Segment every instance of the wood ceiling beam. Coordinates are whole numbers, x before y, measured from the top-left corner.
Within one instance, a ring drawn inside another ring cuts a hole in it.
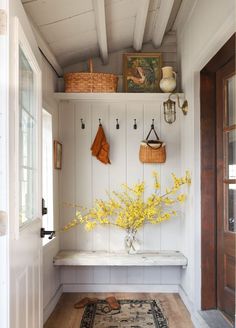
[[[138,10],[137,13],[135,23],[134,33],[133,42],[133,47],[136,51],[140,51],[142,48],[143,41],[146,23],[148,12],[150,1],[151,0],[139,0]]]
[[[156,20],[153,32],[152,41],[155,48],[156,46],[156,48],[161,46],[164,35],[168,22],[171,12],[174,2],[174,0],[163,0],[165,1],[161,1],[160,7],[157,12]]]
[[[108,64],[108,50],[107,41],[106,22],[105,8],[105,4],[104,0],[93,0],[93,6],[95,14],[96,27],[98,40],[99,50],[101,58],[104,64]]]

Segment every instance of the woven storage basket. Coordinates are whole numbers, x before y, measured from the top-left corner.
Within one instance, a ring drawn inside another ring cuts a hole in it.
[[[162,143],[158,149],[150,144],[141,143],[140,148],[139,154],[139,158],[142,163],[165,163],[166,159],[166,149],[165,144]]]
[[[70,93],[76,92],[81,93],[98,92],[105,93],[116,92],[117,90],[118,77],[114,74],[102,73],[93,73],[93,64],[91,58],[89,61],[89,72],[69,73],[64,74],[65,88],[65,92]]]

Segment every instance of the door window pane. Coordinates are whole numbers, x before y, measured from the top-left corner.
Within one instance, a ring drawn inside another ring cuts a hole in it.
[[[226,161],[225,165],[226,169],[226,178],[229,179],[236,179],[236,130],[232,130],[226,133],[226,152],[225,157],[226,155]]]
[[[228,222],[227,223],[227,230],[232,232],[236,232],[236,184],[230,184],[225,186],[227,189],[225,194],[226,196],[226,209],[227,207],[226,217]]]
[[[20,46],[19,53],[19,181],[19,197],[20,219],[20,226],[31,220],[35,217],[36,201],[36,127],[36,123],[34,93],[34,73]]]
[[[236,77],[234,74],[234,76],[228,79],[227,82],[227,115],[227,122],[226,122],[228,126],[232,126],[232,125],[236,124],[236,112],[235,108],[236,104],[235,98],[236,98],[235,94],[236,82]]]
[[[42,150],[42,162],[43,194],[43,198],[45,201],[45,205],[47,209],[47,214],[43,215],[43,227],[47,230],[54,230],[53,211],[53,149],[52,126],[52,117],[47,111],[43,110],[42,121],[42,132],[43,137]],[[43,238],[43,245],[50,241],[48,238]]]

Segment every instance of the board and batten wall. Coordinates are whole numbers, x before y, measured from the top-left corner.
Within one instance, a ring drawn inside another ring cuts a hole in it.
[[[175,124],[169,125],[164,121],[162,103],[168,96],[162,95],[160,100],[147,101],[147,94],[142,100],[142,95],[135,101],[135,94],[132,101],[128,101],[123,93],[114,100],[103,100],[102,95],[95,101],[87,100],[61,101],[59,113],[60,139],[63,145],[63,154],[62,169],[60,173],[60,223],[61,227],[74,217],[76,211],[65,203],[76,204],[90,208],[96,198],[106,198],[106,192],[119,189],[122,183],[132,184],[141,181],[145,181],[147,187],[146,196],[152,192],[153,178],[151,173],[155,170],[159,173],[163,190],[171,183],[170,173],[174,172],[178,175],[180,171],[180,132],[179,111]],[[66,291],[177,291],[181,276],[181,268],[171,267],[65,267],[61,267],[61,281]],[[115,251],[124,249],[124,240],[125,232],[114,227],[97,227],[93,232],[85,232],[84,227],[80,226],[61,234],[60,239],[60,249],[99,251],[97,250]],[[177,217],[158,225],[147,225],[138,232],[142,250],[179,250],[182,236],[182,214],[180,208]],[[152,122],[155,118],[155,127],[159,136],[167,144],[167,160],[165,164],[142,164],[138,157],[140,141],[146,137]],[[104,165],[91,155],[90,148],[96,134],[99,123],[100,118],[110,145],[110,155],[111,165]],[[133,129],[134,119],[137,119],[137,130]],[[116,118],[119,119],[120,129],[116,129]],[[81,117],[85,124],[85,129],[81,129]]]

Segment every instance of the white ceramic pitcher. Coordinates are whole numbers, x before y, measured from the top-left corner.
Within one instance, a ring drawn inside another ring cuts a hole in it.
[[[162,76],[163,76],[160,82],[160,88],[163,92],[168,93],[172,92],[175,90],[176,86],[176,72],[173,71],[173,67],[169,66],[165,66],[167,67],[162,67]]]

